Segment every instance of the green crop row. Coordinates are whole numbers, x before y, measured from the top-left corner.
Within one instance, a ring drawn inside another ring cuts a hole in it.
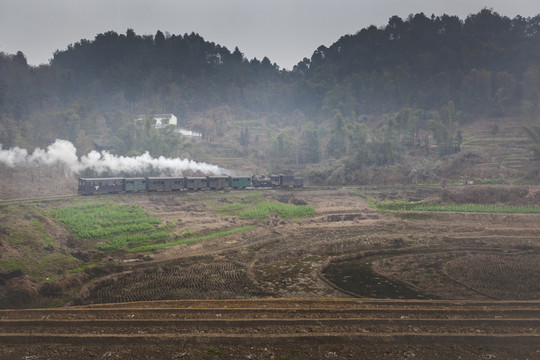
[[[53,216],[59,221],[67,225],[79,238],[100,238],[127,232],[134,232],[149,231],[153,229],[155,225],[161,223],[157,219],[150,217],[144,210],[137,206],[132,206],[118,205],[110,203],[99,203],[66,207],[53,210]]]
[[[137,217],[145,217],[149,215],[146,212],[138,206],[134,205],[117,205],[110,203],[99,203],[95,204],[78,205],[55,209],[52,214],[59,219],[70,219],[82,216],[90,218],[106,218],[111,220],[132,218]]]
[[[120,249],[125,248],[131,243],[141,243],[168,238],[170,237],[170,233],[158,227],[161,223],[158,219],[151,217],[141,207],[134,205],[119,205],[112,203],[93,203],[66,207],[53,210],[52,214],[59,221],[65,224],[79,237],[85,239],[100,239],[105,242],[97,246],[98,249],[103,251]]]
[[[511,213],[532,214],[536,214],[540,213],[540,206],[536,205],[518,206],[483,204],[446,204],[442,205],[438,204],[428,204],[421,202],[391,201],[377,203],[377,209],[385,211],[391,210],[398,211],[422,211],[445,212],[461,212],[484,213]]]
[[[278,203],[267,201],[265,201],[258,204],[255,208],[241,212],[238,216],[244,219],[258,219],[267,217],[271,215],[276,215],[283,218],[296,218],[316,213],[312,207],[305,205],[295,205]]]

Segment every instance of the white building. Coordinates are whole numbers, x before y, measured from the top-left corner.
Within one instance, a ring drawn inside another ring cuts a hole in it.
[[[177,117],[173,114],[172,113],[170,114],[157,114],[153,115],[152,120],[153,118],[153,124],[154,128],[159,129],[164,127],[168,125],[172,125],[177,126],[178,121]],[[145,116],[139,116],[139,117],[134,120],[136,121],[142,121],[147,117]]]
[[[168,125],[172,125],[177,126],[177,118],[174,114],[170,113],[172,114],[156,114],[152,117],[155,121],[155,125],[153,125],[157,128],[161,128]]]
[[[178,126],[178,120],[176,116],[172,114],[156,114],[152,116],[153,124],[154,128],[159,129],[163,128],[166,126],[171,125]],[[176,132],[183,136],[190,138],[202,138],[202,134],[194,131],[181,128],[177,128]],[[141,115],[134,120],[138,122],[142,121],[148,117]]]

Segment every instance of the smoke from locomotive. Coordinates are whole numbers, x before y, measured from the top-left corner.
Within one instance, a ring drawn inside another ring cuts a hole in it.
[[[17,147],[4,150],[0,143],[0,163],[12,168],[19,166],[52,165],[61,165],[68,174],[77,174],[87,170],[92,170],[98,174],[108,173],[114,175],[122,173],[130,174],[145,173],[152,171],[180,176],[187,172],[198,172],[208,175],[227,175],[228,171],[217,166],[205,163],[200,163],[187,159],[159,157],[155,159],[147,152],[139,156],[130,157],[114,155],[106,151],[99,152],[94,150],[83,156],[79,159],[76,153],[76,148],[70,141],[57,139],[54,143],[48,146],[46,150],[39,148],[35,149],[30,155],[27,150]]]

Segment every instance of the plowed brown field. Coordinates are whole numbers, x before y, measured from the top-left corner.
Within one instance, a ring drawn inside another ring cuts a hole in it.
[[[540,302],[402,301],[379,300],[269,299],[264,300],[172,301],[114,304],[102,306],[31,310],[0,310],[0,359],[126,358],[133,359],[171,358],[202,359],[351,359],[399,359],[404,358],[427,359],[532,359],[540,357]]]

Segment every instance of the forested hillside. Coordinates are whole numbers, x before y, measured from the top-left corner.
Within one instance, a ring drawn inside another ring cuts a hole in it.
[[[83,40],[55,52],[49,64],[36,67],[29,66],[23,53],[0,55],[0,144],[5,148],[46,146],[59,137],[72,141],[81,155],[105,142],[112,153],[133,155],[148,151],[154,156],[198,156],[215,163],[220,156],[227,166],[239,158],[248,167],[284,171],[302,171],[314,182],[372,182],[374,177],[358,176],[360,172],[405,163],[408,174],[423,161],[438,161],[459,152],[464,140],[463,127],[489,117],[494,135],[499,131],[498,119],[510,120],[525,124],[532,143],[538,145],[540,98],[540,16],[507,18],[487,8],[464,19],[447,15],[428,17],[421,13],[403,19],[393,15],[384,27],[372,26],[342,37],[329,47],[321,46],[289,71],[283,70],[269,59],[247,59],[238,48],[231,50],[206,40],[197,34],[174,35],[157,31],[155,35],[138,35],[130,28],[123,35],[110,31],[98,35],[92,40]],[[203,142],[187,141],[168,128],[155,130],[148,121],[134,122],[135,116],[174,112],[180,125],[203,133]],[[408,181],[422,181],[443,176],[439,173],[409,177]]]

